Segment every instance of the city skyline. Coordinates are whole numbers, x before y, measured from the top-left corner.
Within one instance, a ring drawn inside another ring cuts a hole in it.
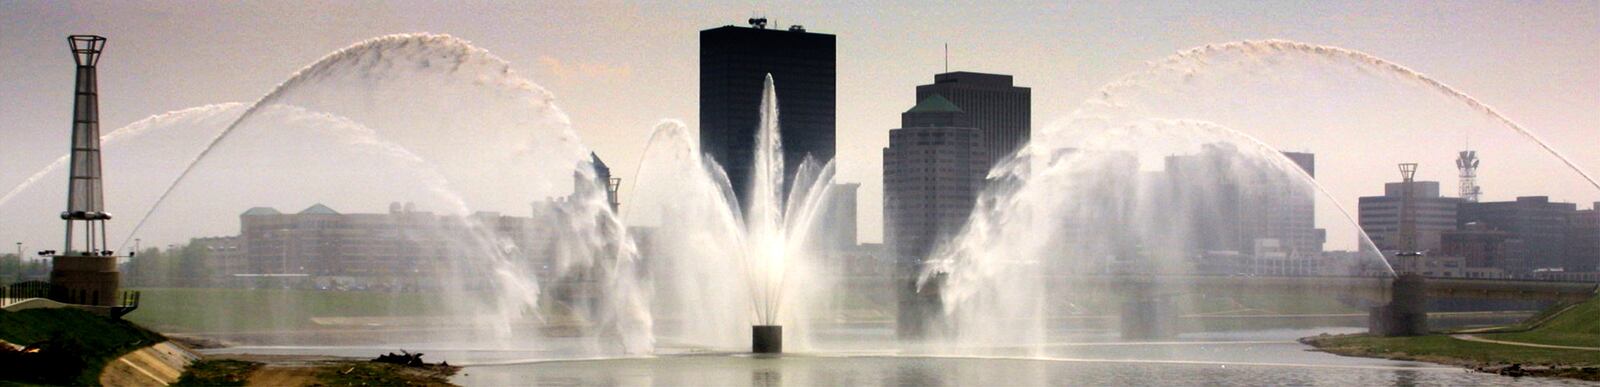
[[[839,36],[839,182],[862,182],[862,241],[880,241],[880,153],[912,87],[945,70],[941,44],[951,42],[950,70],[1010,74],[1034,91],[1034,132],[1071,111],[1099,87],[1168,54],[1202,44],[1245,39],[1284,38],[1362,50],[1417,69],[1465,90],[1527,125],[1590,171],[1600,166],[1600,153],[1584,145],[1600,126],[1600,94],[1581,86],[1599,83],[1594,73],[1574,70],[1599,58],[1594,3],[1535,8],[1510,5],[1403,7],[1395,12],[1337,3],[1310,10],[1267,7],[1268,18],[1239,13],[1226,5],[1148,7],[1140,13],[1152,20],[1130,21],[1131,10],[1102,9],[1098,6],[1042,7],[1044,12],[1024,16],[1029,7],[1001,7],[942,31],[902,20],[881,20],[851,13],[852,6],[766,9],[764,13],[780,28],[803,23],[809,30]],[[467,21],[471,9],[442,12],[438,18],[419,18],[413,9],[336,7],[318,19],[299,18],[307,10],[267,4],[236,8],[210,4],[188,9],[119,5],[80,10],[63,5],[7,3],[4,54],[0,68],[0,89],[8,95],[38,96],[0,107],[0,116],[11,117],[0,132],[7,167],[0,174],[0,186],[9,188],[66,149],[61,120],[71,108],[62,87],[71,73],[60,71],[59,40],[66,33],[90,31],[109,36],[118,62],[103,64],[104,122],[108,131],[152,114],[222,101],[250,102],[299,67],[352,42],[383,34],[424,30],[459,35],[510,61],[513,68],[552,92],[584,142],[619,169],[625,198],[647,129],[659,118],[681,118],[694,127],[694,33],[722,25],[741,25],[749,12],[734,5],[703,10],[662,6],[556,6],[572,12],[506,12],[506,17],[559,18],[613,28],[582,28],[592,34],[536,34],[538,22],[502,23]],[[1291,117],[1200,114],[1253,134],[1286,151],[1310,151],[1322,159],[1318,179],[1353,213],[1356,197],[1373,194],[1380,183],[1393,180],[1394,161],[1422,162],[1419,180],[1454,182],[1452,161],[1468,130],[1485,163],[1479,178],[1487,202],[1540,194],[1565,202],[1590,203],[1596,193],[1521,140],[1447,102],[1406,110],[1389,119],[1382,104],[1344,101],[1321,107],[1301,101],[1287,104],[1313,122],[1330,116],[1320,110],[1349,111],[1353,119],[1306,123]],[[269,37],[231,31],[199,37],[162,22],[191,12],[220,14],[249,30],[273,31]],[[1351,247],[1352,227],[1320,199],[1317,219],[1329,222],[1329,248]],[[1412,139],[1422,151],[1404,155],[1376,147],[1366,154],[1341,152],[1353,141],[1389,143]],[[949,21],[961,14],[954,9],[890,4],[880,9],[913,11],[928,21]],[[1412,25],[1419,32],[1438,25],[1464,25],[1465,36],[1391,34],[1397,25]],[[1372,129],[1346,140],[1324,140],[1326,133],[1361,127],[1407,127],[1403,130]],[[1009,38],[1041,33],[1069,38],[1057,44]],[[1185,26],[1177,31],[1128,40],[1166,23]],[[636,43],[584,50],[585,43],[606,39]],[[1001,30],[980,27],[1011,18],[1023,20]],[[180,34],[197,40],[181,45],[165,43]],[[114,160],[107,167],[109,180],[121,179]],[[1020,49],[1041,55],[1000,55]],[[1422,116],[1448,117],[1437,122],[1417,120]],[[1184,108],[1214,114],[1208,106]],[[1285,90],[1265,94],[1285,98]],[[1397,93],[1409,98],[1427,93]]]
[[[1600,2],[1196,2],[799,2],[787,3],[327,1],[183,2],[156,0],[113,2],[0,0],[0,152],[0,297],[0,367],[0,384],[51,385],[567,385],[1160,385],[1185,384],[1482,385],[1600,380],[1600,173]]]

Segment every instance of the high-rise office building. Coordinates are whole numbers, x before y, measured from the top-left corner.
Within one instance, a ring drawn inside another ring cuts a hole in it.
[[[1566,271],[1572,271],[1593,272],[1600,271],[1600,202],[1594,202],[1590,210],[1573,211],[1569,216],[1567,243],[1566,247],[1568,252],[1567,256]]]
[[[1416,251],[1440,251],[1443,233],[1457,230],[1459,198],[1440,196],[1440,183],[1432,181],[1413,181],[1411,187],[1415,209]],[[1358,207],[1358,223],[1378,250],[1387,253],[1401,249],[1400,240],[1402,205],[1405,199],[1406,182],[1385,183],[1385,195],[1360,197]]]
[[[1243,155],[1230,144],[1206,144],[1199,154],[1165,157],[1165,170],[1172,188],[1177,192],[1208,192],[1213,201],[1192,202],[1191,213],[1215,215],[1196,218],[1194,228],[1199,234],[1190,247],[1200,251],[1233,251],[1256,255],[1259,246],[1271,246],[1269,250],[1279,250],[1287,256],[1295,258],[1315,257],[1321,253],[1325,240],[1325,231],[1315,227],[1315,190],[1295,177],[1256,171],[1241,167]],[[1291,160],[1309,176],[1315,177],[1315,156],[1309,153],[1283,152]]]
[[[964,111],[942,96],[935,94],[922,99],[917,105],[902,115],[902,128],[890,130],[890,146],[883,150],[884,170],[884,205],[885,239],[891,254],[895,257],[899,311],[897,331],[903,336],[920,336],[928,332],[926,325],[937,312],[936,300],[918,292],[914,280],[937,244],[958,232],[971,212],[983,183],[988,159],[982,145],[981,134]]]
[[[700,142],[702,151],[710,155],[726,170],[736,197],[744,204],[749,186],[765,76],[772,74],[778,102],[780,137],[783,142],[786,189],[800,163],[808,155],[824,162],[835,157],[836,112],[836,39],[834,35],[808,32],[798,25],[784,29],[768,29],[765,18],[750,20],[751,27],[726,26],[701,31],[699,96],[700,100]]]
[[[1491,229],[1509,232],[1512,238],[1519,239],[1523,243],[1514,246],[1509,255],[1525,262],[1530,270],[1546,268],[1565,268],[1567,264],[1567,240],[1569,216],[1578,211],[1575,203],[1550,202],[1548,197],[1542,196],[1517,197],[1515,201],[1493,202],[1461,203],[1457,220],[1459,225],[1474,222],[1480,223]]]
[[[1013,77],[1008,75],[967,72],[950,72],[935,75],[935,83],[916,87],[917,101],[923,101],[933,95],[939,95],[951,102],[968,116],[972,126],[980,130],[986,157],[985,169],[989,168],[1027,143],[1031,137],[1031,88],[1013,86]]]
[[[857,246],[858,220],[858,199],[859,183],[837,183],[832,185],[828,203],[823,218],[825,223],[822,230],[818,230],[822,248],[829,251],[843,251],[851,249]]]
[[[1509,232],[1491,229],[1485,225],[1475,222],[1460,224],[1457,230],[1443,232],[1440,251],[1429,255],[1448,257],[1461,257],[1464,268],[1463,276],[1470,278],[1504,278],[1507,273],[1519,273],[1526,272],[1526,264],[1518,257],[1510,256],[1509,251],[1521,249],[1521,240],[1513,238]]]

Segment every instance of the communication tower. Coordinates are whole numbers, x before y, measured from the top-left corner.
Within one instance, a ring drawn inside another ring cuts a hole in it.
[[[1476,183],[1476,171],[1479,165],[1480,161],[1476,155],[1476,151],[1470,150],[1463,150],[1458,153],[1458,159],[1455,161],[1459,171],[1459,194],[1460,198],[1467,202],[1478,202],[1481,194],[1481,188]]]

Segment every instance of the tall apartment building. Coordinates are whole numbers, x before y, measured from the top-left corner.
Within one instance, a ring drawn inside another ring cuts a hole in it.
[[[885,240],[891,255],[895,257],[899,314],[897,332],[903,336],[920,336],[927,332],[926,324],[937,312],[936,301],[918,293],[914,281],[933,249],[959,231],[973,209],[987,170],[987,155],[983,148],[982,135],[964,111],[942,96],[935,94],[924,98],[911,109],[902,114],[902,128],[890,130],[890,145],[883,150],[884,170],[884,204]]]
[[[935,75],[934,83],[916,87],[916,101],[923,101],[934,95],[939,95],[963,111],[971,122],[970,126],[979,129],[986,155],[985,169],[991,168],[1000,160],[1008,156],[1029,141],[1031,137],[1031,88],[1013,86],[1013,77],[1009,75],[968,72],[950,72]]]
[[[768,73],[773,77],[778,103],[780,134],[784,150],[786,186],[807,154],[822,162],[835,157],[836,113],[836,39],[835,35],[807,32],[803,27],[793,26],[787,29],[768,29],[766,19],[750,19],[751,27],[726,26],[700,31],[699,121],[701,149],[722,165],[741,204],[746,203],[746,192],[749,188],[764,82]]]
[[[1458,229],[1458,207],[1462,202],[1460,198],[1441,197],[1439,183],[1432,181],[1413,181],[1412,185],[1414,205],[1416,209],[1416,249],[1422,251],[1439,251],[1442,246],[1441,240],[1444,233]],[[1402,207],[1405,195],[1405,182],[1393,182],[1385,184],[1384,196],[1368,196],[1358,198],[1358,223],[1379,250],[1386,253],[1398,250]]]

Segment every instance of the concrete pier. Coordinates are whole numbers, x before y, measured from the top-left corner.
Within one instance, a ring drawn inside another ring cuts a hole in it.
[[[1423,276],[1413,273],[1402,274],[1393,280],[1390,304],[1372,308],[1369,313],[1369,334],[1386,337],[1427,335],[1429,331],[1427,319],[1427,283]]]
[[[1170,338],[1176,334],[1175,321],[1177,316],[1168,297],[1164,296],[1154,281],[1147,278],[1142,278],[1130,282],[1125,289],[1126,293],[1121,304],[1119,323],[1121,330],[1121,335],[1124,340],[1149,340]]]

